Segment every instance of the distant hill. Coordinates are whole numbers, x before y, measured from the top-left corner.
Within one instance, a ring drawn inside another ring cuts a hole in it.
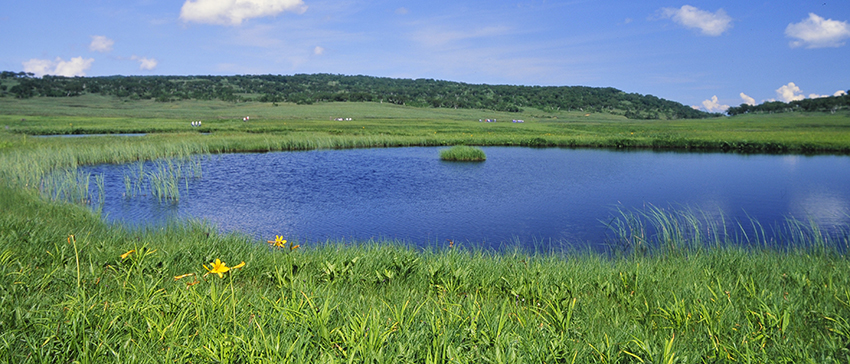
[[[325,74],[206,76],[132,76],[76,77],[46,76],[39,78],[27,73],[3,71],[0,75],[0,96],[26,98],[39,96],[54,97],[72,97],[87,93],[96,93],[134,100],[149,99],[165,102],[188,99],[210,100],[215,99],[234,102],[256,102],[310,104],[316,102],[384,102],[417,107],[484,109],[499,111],[516,112],[529,108],[617,114],[634,119],[689,119],[719,116],[697,110],[685,105],[653,96],[627,93],[617,89],[574,86],[549,87],[473,84],[427,79],[403,79]]]
[[[771,101],[756,105],[742,104],[736,107],[731,107],[726,111],[730,116],[753,113],[773,113],[796,112],[829,112],[834,113],[840,110],[850,109],[850,91],[841,95],[797,100],[789,102]]]

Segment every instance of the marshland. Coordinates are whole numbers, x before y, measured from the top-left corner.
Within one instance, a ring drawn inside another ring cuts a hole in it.
[[[505,146],[634,149],[736,153],[825,154],[845,159],[850,147],[850,119],[846,113],[751,114],[722,118],[637,121],[613,114],[527,109],[518,113],[423,108],[375,103],[318,103],[307,105],[189,100],[169,103],[86,95],[75,98],[0,99],[0,322],[0,357],[7,362],[585,362],[847,362],[850,358],[850,264],[846,254],[850,239],[847,225],[827,229],[804,218],[786,220],[776,225],[745,219],[722,225],[704,217],[711,212],[656,206],[613,213],[607,250],[571,249],[536,251],[513,247],[490,249],[451,240],[425,247],[385,239],[345,239],[307,240],[281,232],[258,238],[250,231],[226,231],[200,219],[182,219],[151,226],[129,226],[108,222],[97,206],[106,182],[84,168],[105,164],[129,164],[130,170],[118,185],[125,195],[147,195],[164,206],[186,200],[185,190],[206,173],[198,161],[227,153],[402,147]],[[39,135],[145,133],[137,137],[111,135],[70,138],[34,138]],[[482,117],[525,119],[526,123],[478,123]],[[351,116],[351,121],[333,121],[335,115]],[[490,153],[485,164],[496,162]],[[201,118],[201,128],[190,125]]]

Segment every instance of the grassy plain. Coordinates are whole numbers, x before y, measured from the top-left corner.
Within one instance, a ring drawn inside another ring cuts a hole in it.
[[[276,363],[353,362],[431,363],[460,362],[633,363],[850,362],[850,235],[823,236],[817,227],[790,221],[783,229],[786,248],[771,248],[762,236],[744,236],[705,225],[687,212],[654,210],[643,215],[626,212],[615,226],[619,235],[610,255],[575,252],[488,252],[452,247],[422,251],[392,242],[360,242],[274,246],[236,234],[220,235],[214,227],[194,222],[136,231],[105,224],[96,214],[76,204],[51,201],[42,194],[48,172],[86,164],[183,157],[201,153],[418,145],[536,145],[759,150],[850,152],[850,118],[845,114],[751,116],[712,120],[632,121],[609,115],[529,112],[518,115],[480,111],[419,109],[377,104],[266,105],[190,101],[166,104],[87,97],[64,99],[0,100],[0,362]],[[145,137],[36,138],[32,134],[150,132]],[[231,268],[245,261],[242,268],[204,276],[218,258]],[[480,118],[525,119],[525,123],[478,123]],[[334,117],[353,117],[351,122],[330,121]],[[204,120],[201,128],[190,127],[193,120]]]
[[[150,101],[125,102],[116,98],[93,95],[71,98],[37,98],[22,100],[0,97],[0,128],[8,126],[11,133],[44,134],[132,133],[187,133],[208,132],[219,134],[236,133],[243,139],[260,140],[281,137],[308,139],[343,136],[347,139],[370,137],[399,140],[399,146],[411,143],[423,145],[513,145],[739,151],[743,152],[850,153],[850,116],[847,112],[803,114],[799,113],[747,115],[737,117],[696,120],[632,120],[609,114],[585,114],[581,112],[547,112],[531,109],[518,113],[502,113],[482,110],[417,108],[375,103],[323,103],[312,105],[253,103],[229,103],[217,101],[188,101],[165,103]],[[194,128],[189,124],[195,120],[203,120],[202,128]],[[479,123],[479,119],[498,119],[497,123]],[[331,121],[338,117],[352,117],[353,121]],[[525,123],[511,123],[511,119],[524,119]],[[250,116],[250,122],[242,122],[243,116]]]

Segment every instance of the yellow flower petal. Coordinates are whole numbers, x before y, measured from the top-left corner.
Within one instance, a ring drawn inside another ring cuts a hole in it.
[[[178,280],[186,277],[193,276],[194,276],[194,273],[187,273],[189,274],[184,274],[179,276],[175,276],[174,279],[174,280]]]
[[[130,250],[125,253],[120,255],[120,257],[122,260],[127,258],[130,255],[135,252],[135,249],[131,249],[133,250]]]

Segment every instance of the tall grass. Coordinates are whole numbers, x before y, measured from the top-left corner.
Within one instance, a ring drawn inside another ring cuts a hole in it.
[[[86,204],[90,202],[90,191],[89,187],[91,178],[90,174],[81,172],[76,169],[66,168],[47,174],[40,182],[39,191],[50,198],[59,201],[65,201]]]
[[[521,251],[490,252],[445,247],[418,250],[393,242],[333,243],[300,242],[300,249],[279,248],[238,235],[219,235],[214,227],[200,223],[174,224],[155,229],[128,230],[106,224],[77,205],[48,203],[23,190],[0,186],[0,361],[11,362],[394,362],[573,362],[580,363],[643,362],[847,362],[850,339],[850,260],[830,246],[821,246],[816,232],[808,229],[792,247],[777,249],[760,246],[724,245],[728,238],[721,235],[716,249],[698,249],[666,244],[664,234],[647,234],[652,253],[608,256],[588,253],[530,255]],[[671,226],[675,220],[701,221],[685,213],[656,211],[642,216],[644,226]],[[231,268],[244,261],[246,266],[222,274],[205,275],[217,258]],[[696,234],[683,232],[679,237],[695,239]],[[831,241],[849,244],[846,236]]]
[[[782,225],[765,227],[758,220],[738,221],[727,220],[724,215],[715,216],[703,211],[685,207],[673,209],[650,206],[642,210],[620,211],[608,225],[612,233],[608,243],[609,252],[618,256],[689,254],[717,249],[738,248],[767,249],[781,251],[798,249],[813,250],[833,250],[837,253],[846,253],[850,236],[850,226],[839,226],[825,232],[815,221],[805,221],[789,218]]]

